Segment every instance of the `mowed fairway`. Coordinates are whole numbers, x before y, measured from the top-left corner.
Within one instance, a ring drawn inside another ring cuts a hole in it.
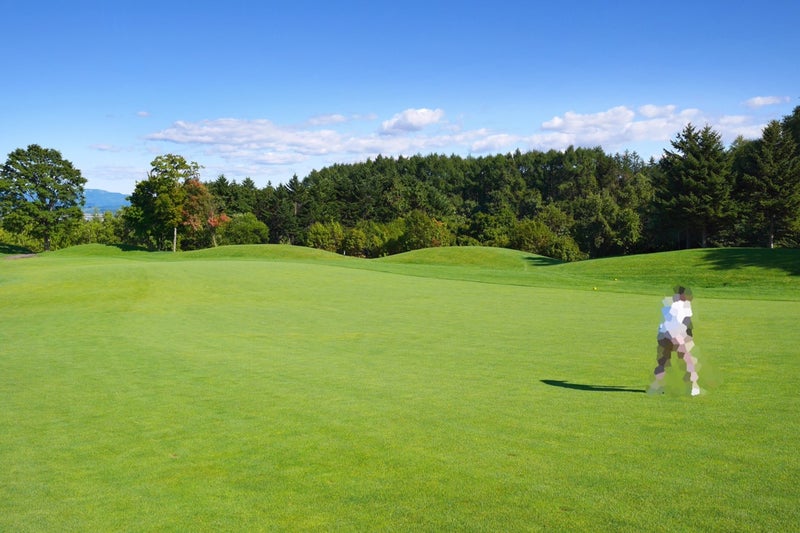
[[[0,531],[794,531],[800,523],[800,420],[798,321],[800,314],[800,253],[783,251],[682,252],[559,265],[519,252],[481,248],[428,250],[381,260],[360,260],[282,246],[234,247],[173,255],[121,251],[112,247],[84,246],[26,259],[0,261]],[[652,376],[661,299],[675,282],[692,283],[703,395],[689,398],[680,382],[680,365],[674,363],[668,395],[643,394]]]

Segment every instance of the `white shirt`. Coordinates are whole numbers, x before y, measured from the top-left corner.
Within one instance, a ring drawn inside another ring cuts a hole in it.
[[[692,316],[691,304],[689,301],[677,300],[668,297],[663,300],[664,306],[662,309],[663,321],[659,326],[659,334],[666,334],[675,341],[682,343],[684,338],[688,336],[686,324],[683,323],[684,319]]]

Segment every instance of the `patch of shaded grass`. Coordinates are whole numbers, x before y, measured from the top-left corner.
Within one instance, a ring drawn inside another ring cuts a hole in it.
[[[594,281],[599,289],[615,290],[629,285],[632,290],[639,292],[654,288],[662,292],[678,284],[688,286],[706,296],[729,298],[764,299],[797,299],[800,294],[800,278],[787,266],[795,261],[800,262],[800,250],[726,249],[697,249],[680,251],[611,258],[569,264],[564,270],[568,276]]]
[[[35,253],[27,247],[4,243],[0,243],[0,255],[9,255],[28,254]]]
[[[701,254],[704,262],[712,267],[722,271],[743,270],[759,270],[766,269],[784,272],[793,276],[800,276],[800,249],[790,249],[782,248],[776,249],[754,248],[714,248],[701,250]]]

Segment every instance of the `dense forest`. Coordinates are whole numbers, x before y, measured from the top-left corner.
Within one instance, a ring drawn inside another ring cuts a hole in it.
[[[92,242],[138,246],[159,250],[201,248],[225,244],[282,243],[310,246],[355,256],[374,257],[431,246],[478,245],[515,248],[568,261],[614,255],[707,246],[734,246],[797,247],[800,239],[800,106],[792,114],[767,124],[758,140],[739,139],[726,148],[712,127],[698,128],[690,124],[675,136],[661,158],[646,161],[633,152],[606,154],[601,147],[512,153],[481,157],[433,154],[408,157],[381,157],[358,163],[333,165],[278,185],[260,188],[248,177],[239,182],[222,175],[211,181],[200,180],[200,165],[173,154],[156,157],[146,178],[137,184],[126,209],[62,225],[49,236],[56,247]],[[37,247],[42,235],[31,230],[31,220],[21,224],[8,208],[4,212],[4,241]],[[11,173],[7,162],[3,175],[6,181]]]

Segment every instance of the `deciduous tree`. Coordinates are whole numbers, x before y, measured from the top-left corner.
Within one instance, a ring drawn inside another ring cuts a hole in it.
[[[130,208],[126,209],[125,215],[141,243],[160,250],[166,249],[167,243],[172,242],[172,251],[177,250],[177,229],[183,219],[183,207],[185,191],[180,182],[199,178],[200,166],[194,162],[188,162],[180,155],[166,154],[155,158],[151,163],[151,169],[146,180],[137,183],[133,193],[130,197]]]
[[[308,230],[306,240],[309,247],[320,249],[332,252],[337,252],[342,251],[345,232],[340,223],[332,221],[327,223],[316,222],[312,223]]]
[[[56,232],[80,220],[82,216],[81,208],[84,202],[84,186],[86,180],[77,169],[56,150],[44,148],[33,143],[25,149],[18,149],[9,154],[0,174],[0,214],[3,226],[10,231],[28,234],[37,239],[42,239],[44,250],[50,250],[52,238]]]
[[[210,245],[216,246],[216,230],[220,222],[220,211],[217,207],[215,199],[206,186],[196,178],[190,178],[183,183],[184,195],[183,209],[182,213],[183,219],[183,230],[185,237],[182,241],[182,249],[195,248],[204,248]]]
[[[415,210],[408,214],[404,219],[404,231],[399,240],[400,251],[408,251],[425,248],[445,246],[449,246],[452,240],[452,236],[445,224],[431,217],[419,210]]]
[[[243,214],[235,214],[226,222],[221,224],[219,232],[219,240],[221,244],[226,245],[259,244],[266,244],[269,239],[269,230],[268,226],[256,218],[253,213],[245,213]]]

